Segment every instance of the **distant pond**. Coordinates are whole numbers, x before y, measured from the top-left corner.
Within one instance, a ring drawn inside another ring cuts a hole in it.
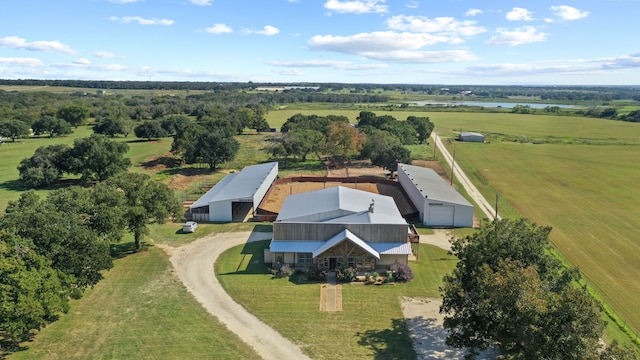
[[[432,105],[449,106],[471,106],[503,108],[512,108],[517,105],[526,105],[532,108],[537,109],[541,109],[545,108],[549,106],[556,106],[560,108],[580,108],[580,106],[573,105],[555,104],[527,103],[518,103],[496,102],[467,101],[438,102],[436,101],[415,101],[411,104],[415,104],[418,106]]]

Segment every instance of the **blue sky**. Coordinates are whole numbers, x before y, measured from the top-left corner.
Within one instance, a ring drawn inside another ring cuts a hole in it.
[[[467,0],[66,0],[3,0],[0,10],[0,78],[172,81],[311,82],[442,84],[640,85],[640,42],[637,35],[640,0],[475,1]]]

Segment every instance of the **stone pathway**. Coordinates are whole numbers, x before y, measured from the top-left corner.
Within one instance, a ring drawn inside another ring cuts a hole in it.
[[[328,273],[327,279],[327,283],[321,285],[320,307],[320,311],[325,311],[329,312],[342,311],[342,296],[341,285],[337,285],[336,275],[335,271]]]

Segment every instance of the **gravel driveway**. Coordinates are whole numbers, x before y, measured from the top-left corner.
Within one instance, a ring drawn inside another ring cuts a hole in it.
[[[168,246],[160,246],[170,254],[170,260],[178,276],[193,295],[209,313],[215,316],[246,343],[250,345],[262,358],[270,360],[293,359],[309,359],[299,347],[248,312],[233,300],[223,289],[215,275],[213,265],[220,254],[230,248],[247,242],[270,239],[272,233],[237,232],[239,233],[226,233],[203,237],[192,243],[176,248]]]

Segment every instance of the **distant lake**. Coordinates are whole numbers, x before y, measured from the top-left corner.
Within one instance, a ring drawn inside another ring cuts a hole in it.
[[[439,102],[435,101],[413,101],[415,102],[410,102],[419,106],[431,105],[454,106],[461,106],[459,105],[468,106],[491,107],[512,108],[517,105],[526,105],[532,108],[537,109],[542,109],[549,106],[556,106],[562,108],[579,108],[580,106],[571,105],[555,104],[527,103],[518,103],[496,102],[467,101]]]

